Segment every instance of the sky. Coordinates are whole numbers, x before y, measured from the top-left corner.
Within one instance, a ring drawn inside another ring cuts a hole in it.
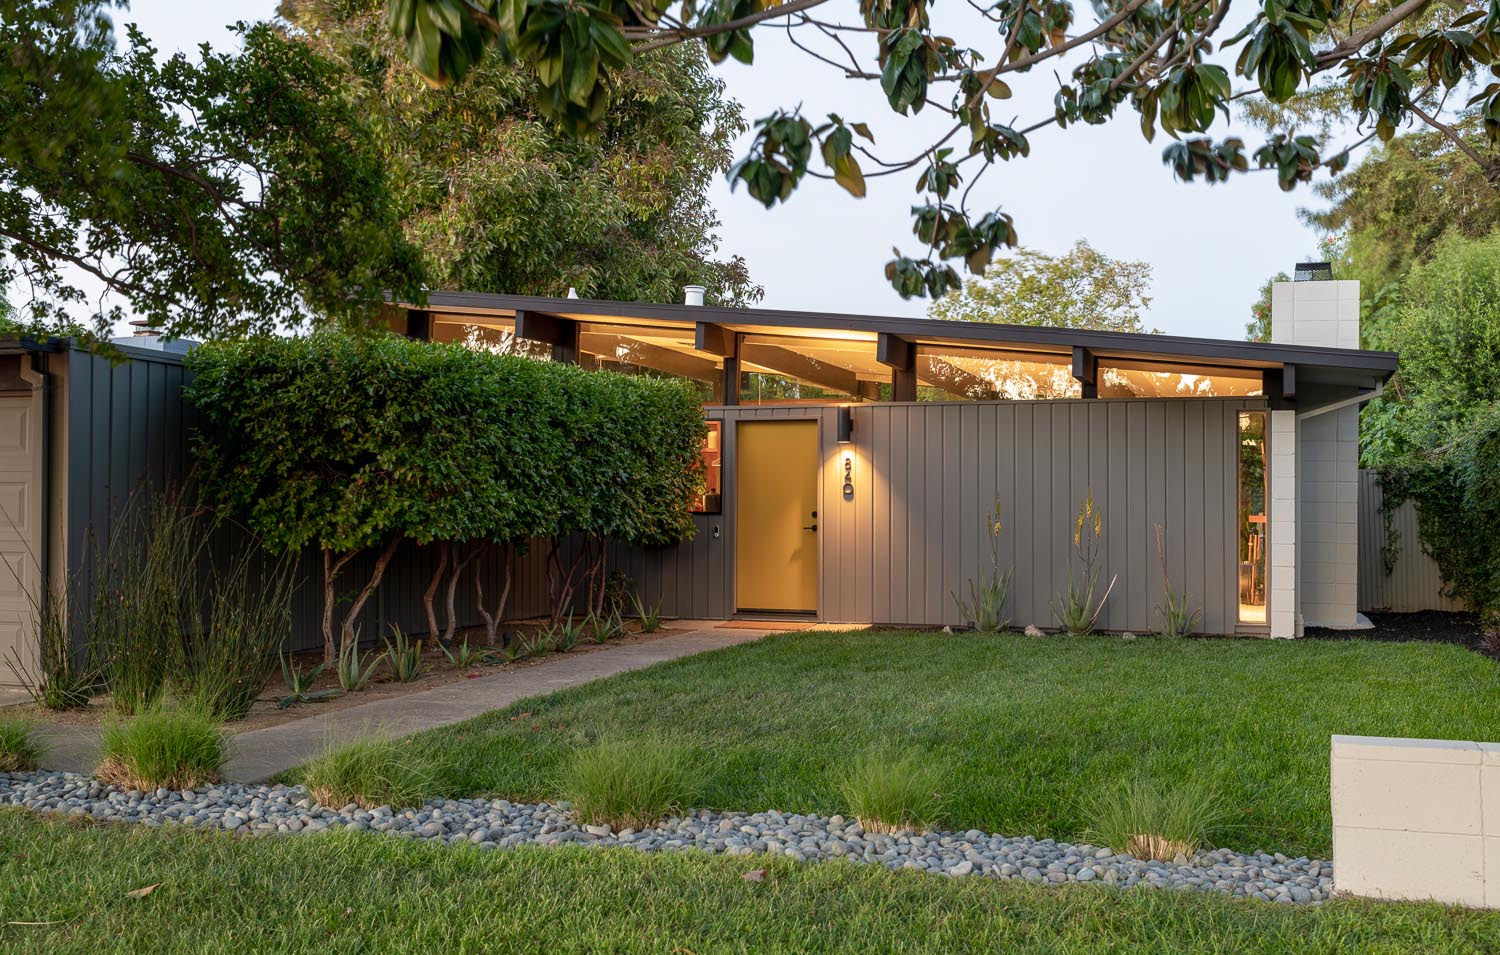
[[[1307,187],[1283,194],[1271,173],[1253,173],[1214,187],[1176,182],[1160,159],[1165,137],[1148,144],[1139,131],[1136,113],[1123,106],[1114,121],[1101,127],[1047,128],[1032,135],[1030,157],[996,165],[973,190],[971,208],[999,208],[1012,215],[1023,246],[1058,255],[1082,238],[1110,257],[1150,262],[1154,279],[1145,324],[1171,334],[1240,339],[1259,288],[1268,277],[1314,255],[1317,237],[1297,216],[1298,208],[1319,203]],[[743,255],[754,280],[765,288],[764,307],[910,316],[925,314],[926,300],[903,300],[888,286],[882,271],[895,246],[910,254],[920,251],[910,232],[916,170],[872,181],[866,198],[856,200],[831,182],[807,180],[787,204],[769,210],[720,179],[709,196],[721,219],[721,254]],[[939,116],[900,117],[890,111],[877,84],[851,80],[792,46],[784,31],[759,29],[753,67],[730,62],[715,68],[750,120],[799,105],[814,122],[834,111],[850,121],[869,120],[883,157],[908,156],[936,138]],[[275,0],[135,0],[116,22],[135,21],[163,52],[192,51],[205,40],[218,47],[234,44],[226,24],[274,17]],[[1056,85],[1051,69],[1010,77],[1017,94],[1001,106],[1014,111],[1019,127],[1049,116]],[[988,28],[977,16],[936,19],[959,4],[934,5],[935,27],[975,47],[994,49],[993,36],[974,33]],[[854,0],[835,0],[830,14],[857,15]],[[1215,138],[1243,129],[1214,124]],[[1056,67],[1063,76],[1075,60]],[[861,59],[872,51],[854,46]]]

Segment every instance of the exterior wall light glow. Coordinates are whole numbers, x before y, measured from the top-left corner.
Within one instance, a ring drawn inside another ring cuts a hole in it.
[[[837,444],[848,444],[852,442],[853,421],[851,409],[847,407],[839,407],[837,413]]]

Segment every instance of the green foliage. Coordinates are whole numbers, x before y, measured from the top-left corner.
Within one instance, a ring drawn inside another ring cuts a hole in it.
[[[1447,235],[1482,238],[1500,226],[1500,202],[1489,171],[1476,163],[1443,134],[1428,130],[1403,134],[1378,147],[1352,170],[1315,188],[1318,195],[1330,203],[1326,209],[1303,212],[1304,219],[1337,241],[1339,275],[1361,280],[1366,297],[1403,280],[1410,271],[1428,260]],[[1483,132],[1476,118],[1467,115],[1454,128],[1465,143],[1492,161],[1500,156],[1483,142]],[[1378,345],[1381,325],[1365,314],[1365,337]]]
[[[331,622],[334,580],[348,559],[365,548],[381,546],[386,560],[397,541],[514,541],[576,533],[641,545],[663,545],[689,538],[695,528],[687,508],[702,482],[699,453],[705,427],[696,390],[681,381],[600,372],[389,335],[359,337],[322,333],[302,338],[263,338],[203,345],[189,359],[196,374],[188,394],[203,418],[196,445],[201,479],[216,503],[241,516],[278,553],[318,546],[325,554],[324,600]],[[377,575],[345,611],[341,630],[347,639]],[[325,659],[335,658],[332,623],[325,631]]]
[[[965,623],[982,633],[1000,632],[1008,627],[1010,620],[1003,615],[1014,570],[1008,567],[1003,573],[999,566],[999,537],[1002,529],[1001,502],[997,499],[991,511],[986,514],[984,527],[989,549],[990,569],[987,576],[977,581],[973,578],[968,580],[969,596],[964,600],[956,593],[949,593]]]
[[[1251,319],[1246,325],[1246,340],[1253,342],[1271,342],[1271,308],[1272,290],[1275,283],[1290,281],[1291,277],[1283,272],[1279,272],[1264,283],[1261,288],[1257,300],[1251,307]]]
[[[1102,512],[1095,503],[1090,490],[1081,502],[1078,514],[1074,521],[1071,536],[1072,551],[1067,562],[1067,581],[1064,591],[1052,603],[1052,612],[1058,624],[1070,635],[1084,635],[1092,632],[1119,576],[1113,575],[1101,596],[1098,591],[1103,533]]]
[[[1162,571],[1163,589],[1163,602],[1155,607],[1162,620],[1160,634],[1165,637],[1178,638],[1189,635],[1196,629],[1201,616],[1201,609],[1192,608],[1189,594],[1174,592],[1168,573],[1163,538],[1163,524],[1157,523],[1154,529],[1160,567]]]
[[[593,620],[592,615],[575,625],[573,614],[569,614],[565,620],[558,621],[550,630],[548,640],[552,647],[563,653],[571,652],[577,645],[580,639]]]
[[[483,652],[477,648],[472,649],[466,637],[456,648],[441,647],[442,652],[450,664],[459,669],[470,669],[479,665],[484,662],[485,657]]]
[[[1142,316],[1150,303],[1151,268],[1148,262],[1111,259],[1080,239],[1069,251],[1058,257],[1025,248],[992,263],[982,278],[970,279],[962,290],[934,302],[927,311],[930,318],[1143,333]]]
[[[863,828],[870,832],[896,833],[905,830],[925,831],[937,823],[941,810],[942,772],[933,765],[931,754],[914,748],[897,752],[871,751],[854,760],[839,779],[838,790],[841,799]]]
[[[404,44],[386,28],[379,0],[295,0],[280,7],[314,51],[349,65],[341,79],[344,92],[371,121],[377,146],[402,204],[401,231],[420,251],[430,287],[488,292],[563,296],[571,286],[583,297],[629,301],[674,301],[685,284],[702,284],[715,304],[745,305],[759,298],[762,290],[751,283],[742,258],[716,258],[718,220],[708,196],[709,183],[729,165],[733,141],[746,128],[740,112],[697,48],[675,47],[637,58],[628,68],[611,73],[611,107],[595,137],[578,137],[561,132],[535,101],[541,85],[526,68],[491,49],[474,57],[464,82],[435,92],[406,65]]]
[[[104,726],[101,738],[102,761],[94,774],[103,781],[127,790],[151,791],[160,788],[190,790],[220,780],[219,772],[228,755],[227,740],[211,711],[196,703],[172,703],[160,697],[154,702],[129,720],[116,719]]]
[[[25,720],[0,716],[0,774],[29,772],[36,769],[42,754],[42,748],[35,738],[33,724]]]
[[[330,663],[325,660],[307,671],[302,663],[287,655],[281,653],[278,657],[284,685],[288,692],[277,701],[277,709],[285,709],[295,706],[332,698],[340,694],[340,690],[330,689],[319,691],[313,689],[317,680]]]
[[[1143,860],[1173,861],[1179,854],[1191,861],[1197,851],[1207,845],[1210,834],[1224,825],[1229,816],[1224,800],[1212,789],[1200,781],[1185,779],[1168,784],[1138,779],[1099,789],[1085,802],[1080,812],[1088,820],[1085,836],[1089,841]]]
[[[353,803],[367,809],[386,806],[398,809],[419,805],[428,799],[441,795],[440,787],[422,758],[404,741],[368,737],[338,746],[331,746],[324,754],[307,764],[303,770],[302,783],[314,800],[326,807],[337,809]]]
[[[367,654],[361,652],[359,640],[357,634],[355,638],[344,642],[340,647],[337,663],[337,674],[340,687],[345,692],[359,692],[366,688],[380,662],[384,658],[382,653],[374,652]]]
[[[163,57],[132,27],[117,50],[107,3],[100,0],[16,0],[0,7],[0,59],[9,65],[0,77],[0,287],[15,281],[30,292],[19,321],[60,330],[80,319],[102,337],[129,312],[176,336],[238,334],[304,324],[310,311],[321,320],[360,321],[391,291],[420,300],[423,285],[416,255],[400,236],[399,213],[365,116],[340,92],[342,67],[264,23],[243,29],[241,51]]]
[[[291,628],[291,600],[297,584],[294,563],[286,558],[268,559],[254,547],[244,547],[222,572],[216,568],[209,574],[206,618],[199,617],[206,625],[186,635],[182,672],[174,680],[179,687],[221,720],[242,720],[274,673],[276,657],[288,639]]]
[[[659,597],[654,603],[648,606],[638,596],[633,597],[641,633],[654,633],[662,627],[662,616],[661,611],[664,598]]]
[[[422,643],[411,639],[400,627],[393,624],[391,628],[391,637],[387,640],[384,658],[393,679],[399,683],[413,682],[424,673],[424,665],[421,657]]]
[[[701,770],[688,751],[660,737],[642,735],[624,739],[606,739],[593,746],[573,752],[556,785],[565,798],[572,802],[574,811],[584,822],[611,825],[617,830],[647,828],[688,807],[701,793]]]
[[[928,134],[887,136],[893,150],[878,153],[868,125],[834,116],[818,126],[787,104],[764,116],[729,177],[767,207],[786,200],[810,177],[832,179],[856,197],[865,194],[867,177],[920,172],[911,216],[920,251],[893,250],[885,278],[900,295],[939,297],[962,286],[954,262],[981,276],[996,251],[1017,241],[1011,217],[997,208],[969,208],[969,188],[992,165],[1030,155],[1028,135],[1049,125],[1105,124],[1123,107],[1135,112],[1147,142],[1160,130],[1172,138],[1162,157],[1178,178],[1218,183],[1252,168],[1275,171],[1283,190],[1310,181],[1320,169],[1337,175],[1354,149],[1375,135],[1388,142],[1406,124],[1419,121],[1440,132],[1465,93],[1491,138],[1500,138],[1500,85],[1485,74],[1500,58],[1500,14],[1466,4],[1360,4],[1337,0],[1294,0],[1253,6],[1249,16],[1231,16],[1226,0],[1185,3],[1095,3],[1092,23],[1075,20],[1077,5],[1067,0],[1002,1],[933,23],[930,0],[866,0],[831,14],[755,0],[639,5],[610,0],[574,5],[516,0],[392,0],[390,26],[407,45],[406,58],[428,81],[447,85],[480,61],[483,42],[494,44],[536,80],[536,108],[570,132],[587,137],[604,128],[625,63],[675,45],[698,46],[716,63],[728,56],[751,63],[756,29],[814,27],[838,46],[795,45],[848,80],[876,84],[897,117],[936,111],[943,119]],[[1231,103],[1255,111],[1270,132],[1263,146],[1248,148],[1240,137],[1195,136],[1230,118]],[[1025,77],[1053,94],[1051,115],[1024,117],[996,113]],[[1348,145],[1330,144],[1328,133],[1347,118],[1371,134]],[[848,32],[877,38],[861,50],[837,40]],[[1070,53],[1071,71],[1064,77],[1054,68]],[[1222,55],[1238,45],[1232,68]],[[1296,121],[1314,120],[1314,128],[1298,130]],[[815,149],[824,168],[813,169]]]

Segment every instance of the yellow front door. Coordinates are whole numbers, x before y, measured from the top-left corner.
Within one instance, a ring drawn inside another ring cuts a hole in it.
[[[743,611],[817,611],[818,558],[817,517],[817,482],[819,451],[819,426],[816,420],[742,421],[737,426],[736,469],[736,558],[737,608]]]

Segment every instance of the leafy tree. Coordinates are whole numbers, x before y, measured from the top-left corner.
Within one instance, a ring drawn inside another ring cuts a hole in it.
[[[1081,240],[1060,257],[1022,248],[991,263],[983,278],[969,279],[961,290],[932,303],[928,311],[930,318],[1069,328],[1085,328],[1124,332],[1143,332],[1142,314],[1150,303],[1151,268],[1148,262],[1112,259]]]
[[[386,28],[381,0],[287,0],[281,7],[300,37],[321,54],[347,65],[347,93],[376,128],[379,148],[398,184],[404,206],[403,234],[420,249],[432,287],[561,296],[572,286],[585,297],[671,302],[686,284],[703,284],[715,302],[743,305],[760,297],[741,259],[715,260],[717,219],[707,196],[708,185],[730,164],[732,143],[746,129],[738,104],[726,99],[701,50],[679,46],[641,57],[615,74],[611,110],[588,140],[562,134],[534,103],[539,84],[531,74],[490,50],[475,63],[464,85],[434,91],[409,69],[400,43]]]
[[[1251,308],[1251,319],[1246,325],[1246,340],[1254,342],[1271,342],[1271,312],[1272,290],[1275,283],[1289,281],[1291,277],[1282,271],[1264,283],[1260,290],[1258,298]]]
[[[1451,445],[1469,430],[1471,417],[1500,402],[1500,232],[1480,239],[1448,238],[1439,242],[1428,261],[1412,270],[1403,287],[1403,301],[1385,327],[1384,345],[1401,353],[1401,368],[1386,389],[1386,396],[1373,403],[1363,414],[1363,455],[1368,465],[1380,466]]]
[[[1046,127],[1105,123],[1124,105],[1136,113],[1148,142],[1160,131],[1171,138],[1162,158],[1178,179],[1216,184],[1251,168],[1274,171],[1285,190],[1346,166],[1351,147],[1375,137],[1388,142],[1406,123],[1419,122],[1470,152],[1450,124],[1450,95],[1463,89],[1490,136],[1500,135],[1500,83],[1484,75],[1500,56],[1500,6],[1406,0],[1363,6],[1348,0],[1265,1],[1238,33],[1226,37],[1229,0],[1098,0],[1093,23],[1080,20],[1069,0],[1003,0],[975,3],[967,24],[933,23],[930,0],[861,0],[856,17],[832,15],[828,0],[738,0],[724,3],[605,0],[387,0],[388,21],[418,72],[438,86],[462,79],[493,43],[537,78],[537,109],[572,134],[594,134],[610,113],[621,76],[646,52],[686,43],[701,45],[710,60],[752,62],[757,29],[785,29],[808,54],[850,80],[878,83],[891,110],[903,116],[929,110],[944,115],[943,132],[919,144],[894,136],[900,153],[881,154],[866,118],[804,116],[800,107],[780,109],[756,121],[754,140],[729,175],[768,207],[787,199],[808,176],[831,179],[856,196],[864,195],[869,177],[917,173],[913,225],[921,250],[894,254],[885,276],[900,294],[938,297],[962,286],[954,261],[977,274],[1018,237],[1009,213],[967,207],[973,185],[991,165],[1029,156],[1031,135]],[[1324,94],[1324,76],[1336,70],[1342,117],[1370,132],[1355,143],[1330,147],[1324,126],[1301,129],[1295,117],[1252,149],[1240,138],[1207,136],[1232,102],[1285,104],[1312,87]],[[1055,61],[1067,53],[1077,62],[1056,89],[1050,114],[1013,120],[999,104],[1037,66],[1035,83],[1052,88]],[[1231,47],[1240,51],[1231,70],[1207,59]]]
[[[1412,267],[1423,261],[1445,235],[1484,236],[1500,225],[1500,195],[1491,176],[1442,134],[1425,130],[1401,135],[1380,146],[1343,177],[1316,185],[1315,192],[1332,203],[1326,210],[1304,212],[1304,218],[1327,235],[1338,239],[1341,273],[1360,280],[1371,292],[1401,281]],[[1477,149],[1482,149],[1488,163],[1500,158],[1500,153],[1478,142],[1484,138],[1480,118],[1471,112],[1455,129]]]
[[[382,164],[356,106],[340,95],[341,68],[264,25],[243,28],[244,52],[224,55],[204,48],[195,61],[179,55],[159,63],[154,48],[132,27],[119,50],[103,0],[0,0],[0,181],[0,284],[17,284],[25,299],[20,320],[30,326],[65,326],[72,311],[103,335],[129,310],[175,336],[246,333],[302,323],[308,311],[337,320],[358,318],[388,290],[419,298],[421,285],[416,253],[403,241]]]

